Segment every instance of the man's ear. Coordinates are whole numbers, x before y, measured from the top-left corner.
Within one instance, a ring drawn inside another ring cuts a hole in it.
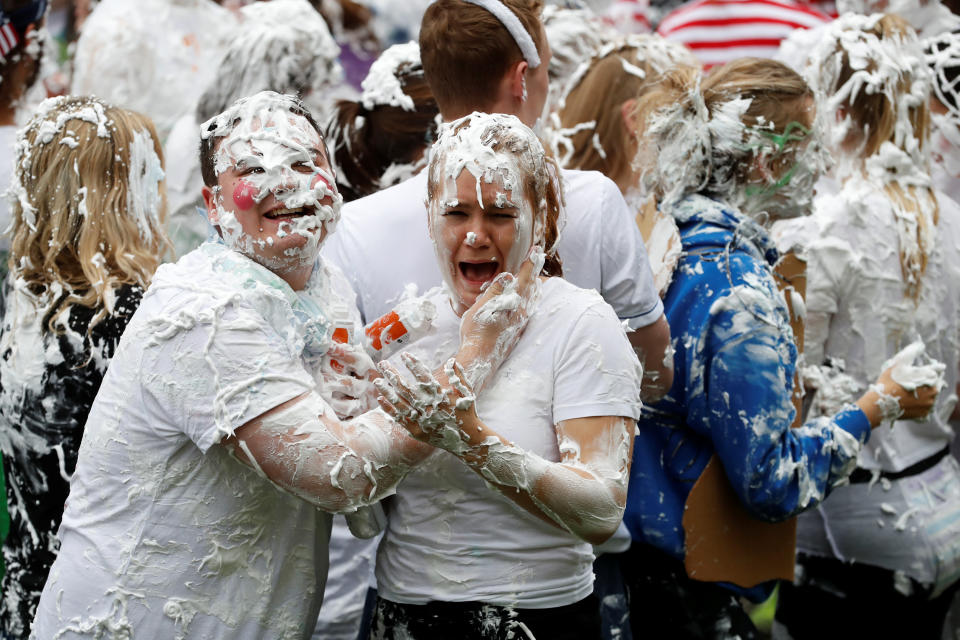
[[[525,75],[529,65],[525,60],[522,60],[511,66],[508,73],[510,93],[512,98],[521,103],[525,101],[526,88]]]
[[[207,210],[208,219],[211,225],[218,225],[219,223],[218,215],[214,191],[209,186],[204,185],[201,192],[205,206]]]

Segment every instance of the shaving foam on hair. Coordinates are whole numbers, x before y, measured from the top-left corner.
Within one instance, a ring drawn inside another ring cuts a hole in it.
[[[162,164],[155,150],[152,136],[146,131],[136,131],[133,136],[133,142],[130,147],[129,172],[129,188],[127,194],[127,211],[135,218],[142,239],[148,243],[153,241],[153,228],[160,228],[161,196],[159,187],[165,176]]]
[[[421,65],[419,44],[411,41],[406,43],[393,45],[386,50],[373,62],[367,75],[361,83],[362,91],[360,101],[364,109],[371,110],[378,106],[388,106],[399,107],[407,111],[415,111],[414,99],[404,92],[398,74],[405,68],[413,68]]]
[[[536,194],[545,194],[550,182],[557,193],[562,193],[558,176],[546,158],[544,149],[534,133],[514,115],[473,113],[444,126],[433,148],[429,174],[428,197],[428,215],[433,239],[442,237],[440,227],[445,206],[457,199],[457,180],[465,170],[476,179],[477,201],[484,207],[482,183],[492,183],[500,187],[495,201],[497,205],[511,204],[517,207],[519,213],[515,221],[515,242],[506,258],[505,271],[515,273],[526,258],[532,245],[544,245],[547,222],[547,205],[545,199]],[[441,243],[435,240],[434,244],[444,279],[450,290],[455,291],[450,257]],[[533,175],[537,193],[527,195],[523,190],[527,177]],[[547,252],[554,252],[556,247],[548,247]]]
[[[931,74],[925,64],[922,49],[913,34],[887,34],[883,39],[871,32],[883,18],[882,14],[866,15],[846,14],[829,24],[811,54],[805,77],[818,102],[817,117],[823,131],[829,133],[826,142],[839,158],[838,173],[844,176],[860,170],[859,159],[866,141],[859,142],[859,148],[851,150],[851,141],[864,137],[848,113],[836,120],[861,94],[882,94],[892,106],[896,118],[892,143],[905,156],[898,160],[885,151],[882,170],[890,180],[910,181],[916,172],[914,168],[924,167],[926,161],[921,151],[921,144],[910,120],[911,109],[925,105],[930,92]],[[845,57],[852,72],[841,84],[840,77]]]
[[[907,294],[917,296],[928,255],[935,242],[937,204],[932,192],[923,130],[914,130],[915,119],[927,109],[932,75],[925,63],[922,47],[911,29],[899,26],[899,18],[877,14],[870,16],[849,14],[842,16],[829,25],[811,56],[808,72],[808,82],[814,91],[818,104],[817,118],[828,135],[828,144],[837,161],[837,177],[842,181],[854,176],[865,175],[871,184],[884,190],[893,205],[899,236],[901,263]],[[882,96],[893,117],[892,131],[887,139],[871,139],[870,123],[855,122],[850,109],[862,95]],[[849,76],[840,80],[845,69],[849,70]],[[882,38],[874,32],[886,30]],[[917,125],[922,127],[922,120],[916,119]]]

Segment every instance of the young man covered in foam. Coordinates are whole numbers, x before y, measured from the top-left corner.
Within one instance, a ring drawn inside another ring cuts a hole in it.
[[[539,14],[543,5],[537,0],[437,0],[425,12],[420,33],[421,58],[427,79],[446,122],[477,111],[512,114],[531,127],[541,115],[548,90],[548,68],[551,52]],[[597,290],[633,330],[628,334],[644,366],[644,398],[657,397],[669,387],[672,374],[663,355],[669,346],[669,331],[654,284],[643,242],[630,211],[614,183],[597,172],[561,171],[568,217],[557,248],[564,261],[564,278],[577,286]],[[340,231],[325,248],[325,255],[345,270],[358,294],[358,306],[368,322],[388,312],[411,282],[422,292],[443,282],[437,266],[432,260],[424,201],[427,181],[426,171],[402,183],[346,205]],[[461,265],[461,275],[479,284],[493,279],[505,266],[490,260],[485,267]],[[403,252],[390,250],[401,245]]]
[[[174,264],[161,266],[122,339],[90,413],[61,528],[61,551],[43,593],[34,628],[36,638],[134,637],[307,638],[313,629],[323,592],[331,511],[349,512],[383,497],[431,448],[412,439],[379,410],[342,422],[334,415],[357,415],[369,399],[371,362],[355,344],[331,345],[334,308],[353,297],[343,277],[318,258],[319,246],[337,222],[340,202],[318,125],[295,97],[263,92],[239,101],[204,126],[201,150],[208,215],[222,235],[222,243],[206,243]],[[489,353],[503,324],[476,325],[468,320],[463,327],[477,353]],[[328,358],[335,358],[343,372],[336,376]],[[458,354],[467,367],[472,358]]]
[[[578,288],[565,281],[555,247],[563,202],[555,167],[532,132],[514,116],[475,113],[448,124],[432,152],[428,184],[428,223],[437,262],[447,287],[430,295],[438,313],[430,330],[382,368],[389,381],[377,380],[382,406],[418,438],[441,450],[403,480],[388,507],[388,528],[378,550],[377,575],[379,594],[372,635],[378,639],[530,637],[564,639],[600,637],[599,603],[593,598],[592,543],[599,544],[616,532],[623,512],[634,421],[639,416],[641,367],[614,312],[596,292]],[[460,320],[485,288],[472,271],[493,260],[513,271],[533,249],[544,263],[538,297],[525,309],[530,318],[512,350],[497,371],[449,359],[464,343]],[[395,368],[402,362],[416,378],[406,382]]]
[[[924,358],[942,362],[945,389],[927,420],[896,414],[874,433],[861,451],[849,485],[837,488],[829,500],[799,520],[797,542],[802,571],[795,587],[782,590],[779,618],[797,638],[814,633],[808,613],[812,605],[834,620],[837,635],[938,638],[960,577],[960,468],[948,449],[956,434],[948,421],[955,406],[960,354],[960,206],[934,188],[930,173],[929,144],[931,76],[915,31],[899,16],[846,14],[830,25],[811,54],[808,75],[836,168],[839,192],[817,195],[810,223],[780,229],[785,244],[803,244],[807,255],[806,355],[814,408],[865,390],[895,352],[914,342]],[[906,385],[917,380],[895,377]],[[890,615],[876,616],[877,606]]]
[[[773,547],[789,559],[794,542],[790,531],[764,529],[765,523],[780,522],[819,503],[848,477],[873,426],[901,410],[922,417],[933,404],[936,387],[921,387],[916,398],[886,372],[855,402],[844,403],[832,413],[791,428],[797,414],[792,397],[798,354],[786,301],[776,283],[774,267],[780,257],[766,227],[771,220],[806,214],[811,207],[812,188],[825,162],[813,122],[813,96],[801,77],[780,62],[749,57],[725,64],[703,78],[698,68],[677,67],[637,101],[639,165],[645,186],[652,189],[661,207],[677,220],[683,251],[663,303],[676,341],[674,385],[662,400],[644,406],[635,448],[625,521],[635,539],[628,568],[634,636],[670,637],[682,626],[686,637],[715,638],[719,628],[746,639],[758,633],[741,607],[739,595],[758,602],[768,597],[778,576],[754,551]],[[733,506],[705,514],[696,508],[701,483],[722,488]],[[748,522],[737,534],[752,538],[736,554],[707,551],[729,527]],[[935,375],[935,367],[913,367],[909,351],[903,358],[905,368]],[[690,519],[699,513],[700,530],[708,533],[690,536]],[[654,619],[644,615],[646,608],[658,612]],[[803,302],[795,295],[794,309]]]

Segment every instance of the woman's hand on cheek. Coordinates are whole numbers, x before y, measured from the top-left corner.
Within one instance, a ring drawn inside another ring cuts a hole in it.
[[[541,247],[533,247],[530,256],[524,262],[516,275],[505,273],[498,275],[470,308],[462,316],[460,330],[460,346],[456,360],[462,364],[471,387],[478,390],[482,389],[487,379],[506,358],[519,338],[539,297],[540,289],[539,275],[543,265],[544,255]]]
[[[452,359],[448,362],[444,372],[433,373],[419,360],[405,352],[402,356],[405,365],[415,377],[416,382],[411,386],[402,378],[397,370],[384,361],[378,365],[384,377],[374,382],[380,394],[378,400],[382,409],[410,433],[411,437],[455,454],[461,454],[471,449],[471,433],[479,433],[477,426],[479,421],[474,408],[474,397],[464,378],[463,369]]]

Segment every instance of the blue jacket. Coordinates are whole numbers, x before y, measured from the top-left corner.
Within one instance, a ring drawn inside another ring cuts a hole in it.
[[[834,417],[813,419],[798,429],[789,429],[796,412],[790,399],[797,359],[787,308],[771,272],[779,256],[765,231],[738,211],[699,194],[685,197],[674,210],[684,251],[664,301],[675,349],[673,386],[661,401],[644,407],[635,444],[625,520],[634,540],[645,542],[681,560],[684,556],[683,512],[687,496],[715,451],[737,495],[752,515],[764,521],[781,521],[815,505],[855,467],[857,455],[871,428],[865,414],[853,404]],[[763,599],[771,585],[761,585],[748,590],[733,588],[752,599]]]

